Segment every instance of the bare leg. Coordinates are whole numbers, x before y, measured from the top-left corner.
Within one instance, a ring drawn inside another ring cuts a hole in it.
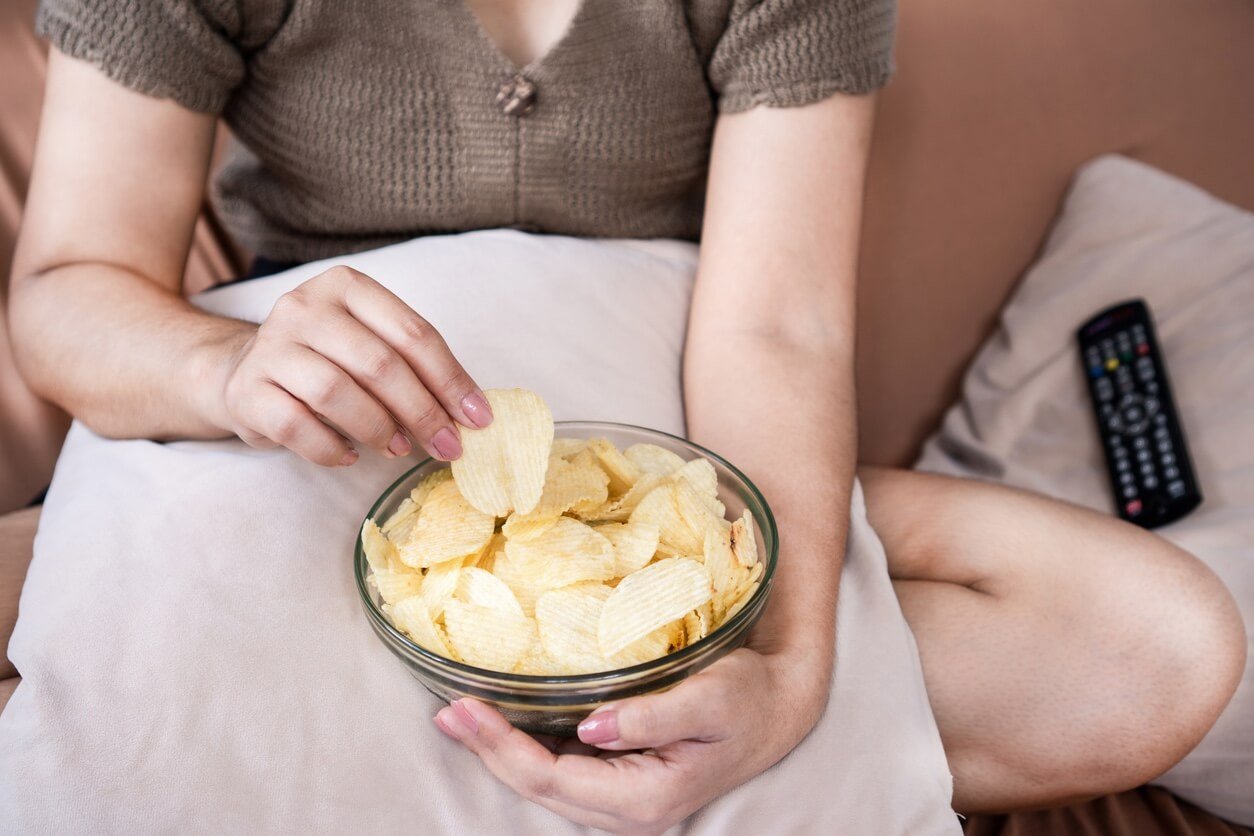
[[[1240,615],[1222,583],[1201,563],[1158,536],[1089,510],[1002,486],[909,472],[868,468],[860,472],[871,522],[885,545],[894,586],[918,644],[929,695],[955,781],[955,810],[970,812],[1040,807],[1127,789],[1159,775],[1186,754],[1213,724],[1238,684],[1245,659],[1245,637]]]
[[[5,648],[6,654],[0,658],[0,712],[19,681],[17,670],[7,657],[7,648],[17,620],[20,593],[33,552],[33,542],[40,514],[40,508],[33,508],[0,516],[0,647]]]

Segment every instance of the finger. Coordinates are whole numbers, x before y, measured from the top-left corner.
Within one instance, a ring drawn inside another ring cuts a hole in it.
[[[669,790],[666,782],[658,780],[655,770],[625,758],[612,761],[578,754],[556,755],[526,733],[515,728],[498,712],[478,701],[464,698],[441,710],[437,717],[440,727],[480,757],[490,771],[521,796],[542,804],[555,803],[569,805],[588,812],[621,817],[632,813],[631,806],[641,795],[652,796],[660,801]],[[666,767],[659,758],[657,762],[663,772]]]
[[[455,423],[438,400],[430,393],[404,358],[365,325],[344,312],[330,312],[325,315],[317,328],[301,336],[310,348],[344,370],[384,406],[400,423],[409,439],[423,447],[433,457],[446,461],[458,458],[462,451]]]
[[[602,705],[578,725],[578,736],[581,741],[603,749],[616,750],[651,749],[685,740],[714,741],[724,739],[731,733],[731,713],[728,709],[735,696],[726,692],[724,679],[703,671],[670,690]]]
[[[492,420],[491,410],[479,387],[456,358],[441,335],[433,326],[393,293],[363,274],[357,273],[347,284],[344,299],[349,312],[400,353],[447,412],[466,427],[479,428],[487,426]]]
[[[358,454],[345,439],[321,421],[302,403],[273,383],[264,382],[247,399],[240,421],[250,433],[254,433],[291,450],[311,462],[325,466],[349,466],[357,460]]]
[[[344,370],[323,356],[306,347],[298,345],[276,360],[271,370],[273,382],[307,405],[310,409],[351,438],[357,440],[387,456],[404,456],[411,451],[410,443],[387,410]]]

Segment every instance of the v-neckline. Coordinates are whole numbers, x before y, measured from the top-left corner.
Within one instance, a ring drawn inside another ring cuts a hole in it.
[[[546,65],[566,47],[580,24],[587,8],[593,0],[578,0],[577,6],[561,35],[547,50],[521,68],[503,51],[495,40],[490,36],[473,11],[464,0],[450,0],[465,24],[473,30],[478,41],[491,55],[496,64],[508,75],[519,75],[529,78],[533,78],[542,73]]]

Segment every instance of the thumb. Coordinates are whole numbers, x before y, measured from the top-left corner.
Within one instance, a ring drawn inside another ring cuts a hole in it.
[[[669,691],[637,697],[601,706],[578,725],[578,737],[583,742],[606,750],[627,750],[656,748],[684,740],[713,740],[723,738],[729,731],[729,700],[720,678],[703,673],[686,680]]]

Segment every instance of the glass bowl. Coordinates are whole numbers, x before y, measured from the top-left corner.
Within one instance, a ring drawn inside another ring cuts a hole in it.
[[[754,521],[764,567],[759,587],[740,612],[703,639],[674,653],[628,668],[579,675],[543,676],[504,673],[470,666],[438,655],[418,645],[397,629],[382,612],[380,594],[366,581],[369,568],[359,534],[354,554],[354,570],[363,608],[377,636],[423,686],[447,703],[466,695],[493,705],[516,726],[531,733],[574,736],[577,724],[602,703],[668,689],[742,645],[765,608],[779,556],[776,523],[762,494],[739,470],[713,452],[674,435],[635,426],[601,422],[556,422],[556,437],[607,438],[621,449],[636,443],[656,444],[688,460],[702,455],[711,461],[717,474],[719,499],[726,505],[729,518],[736,519],[747,507]],[[415,486],[428,474],[448,464],[428,458],[402,476],[382,494],[369,511],[369,518],[381,524],[393,514]]]

